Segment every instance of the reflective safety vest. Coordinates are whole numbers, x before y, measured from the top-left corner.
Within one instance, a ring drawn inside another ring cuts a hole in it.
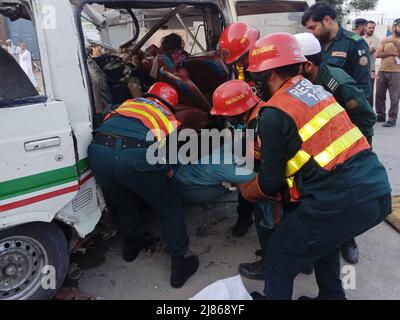
[[[247,127],[249,127],[252,121],[257,119],[260,110],[264,105],[265,107],[265,103],[264,101],[260,101],[252,110],[252,111],[249,117],[246,122]],[[255,134],[255,139],[252,146],[251,147],[253,148],[254,158],[257,160],[261,160],[261,153],[259,140],[256,132]],[[255,128],[251,128],[255,130],[257,129]]]
[[[311,160],[324,169],[328,171],[334,170],[337,165],[344,163],[350,158],[359,153],[365,150],[371,149],[371,147],[359,129],[352,123],[343,107],[339,105],[332,95],[319,86],[315,86],[310,82],[301,76],[297,76],[288,81],[266,104],[265,107],[273,107],[279,109],[289,115],[294,121],[298,129],[299,136],[303,142],[301,148],[292,159],[288,161],[286,171],[286,177],[290,190],[292,201],[299,201],[301,195],[296,187],[295,178],[297,173]]]
[[[127,117],[135,118],[141,121],[146,127],[152,131],[158,142],[159,142],[178,129],[181,125],[167,106],[156,100],[151,98],[139,98],[137,99],[131,99],[126,101],[115,110],[107,115],[104,120],[105,121],[112,116],[116,114]]]

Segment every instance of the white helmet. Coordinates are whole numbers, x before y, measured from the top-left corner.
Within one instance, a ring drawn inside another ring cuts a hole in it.
[[[304,56],[311,56],[320,53],[322,49],[321,48],[320,42],[318,40],[313,34],[309,33],[300,33],[294,35],[299,42],[303,51]]]

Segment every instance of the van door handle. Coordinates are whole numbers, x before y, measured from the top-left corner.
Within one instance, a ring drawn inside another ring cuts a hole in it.
[[[28,142],[27,141],[24,145],[25,149],[27,152],[36,150],[48,148],[52,147],[56,147],[61,145],[60,138],[58,137],[54,137],[50,138],[44,139]]]

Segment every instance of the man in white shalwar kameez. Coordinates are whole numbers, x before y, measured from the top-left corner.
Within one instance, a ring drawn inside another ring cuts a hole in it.
[[[37,87],[37,83],[35,79],[33,71],[31,54],[27,49],[24,43],[21,43],[20,46],[19,63],[21,67],[27,75],[30,80],[35,87]]]
[[[9,40],[6,40],[6,48],[7,52],[11,55],[18,61],[19,61],[18,56],[17,47],[16,47],[11,39],[7,39]]]

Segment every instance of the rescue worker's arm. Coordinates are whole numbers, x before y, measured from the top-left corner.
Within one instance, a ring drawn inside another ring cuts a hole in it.
[[[301,145],[301,142],[297,132],[297,128],[292,119],[281,111],[271,108],[265,108],[259,119],[258,128],[258,132],[261,142],[261,163],[260,170],[255,180],[251,183],[240,187],[243,197],[250,201],[255,202],[264,198],[271,198],[275,200],[279,200],[279,190],[285,179],[286,164],[290,154],[294,155]]]
[[[350,55],[350,59],[352,59],[351,64],[353,67],[353,71],[351,75],[356,81],[358,85],[358,87],[364,91],[367,97],[370,97],[371,93],[371,69],[370,62],[371,58],[368,47],[365,41],[362,41],[354,43],[355,48],[353,51],[354,53]]]

